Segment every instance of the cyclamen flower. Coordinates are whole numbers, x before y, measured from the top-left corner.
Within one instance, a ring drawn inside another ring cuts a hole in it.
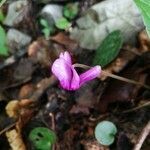
[[[100,66],[96,66],[88,70],[80,75],[77,72],[72,64],[72,62],[70,54],[66,51],[66,52],[60,54],[59,58],[55,60],[53,64],[51,69],[53,74],[57,77],[60,82],[60,84],[64,89],[69,90],[76,90],[80,88],[84,83],[93,79],[99,76],[101,72],[101,68]]]

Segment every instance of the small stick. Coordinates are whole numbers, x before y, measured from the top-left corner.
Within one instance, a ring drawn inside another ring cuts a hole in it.
[[[0,130],[0,135],[2,135],[2,134],[10,129],[16,125],[16,122],[8,126],[1,131]]]
[[[137,142],[137,145],[136,143],[133,150],[140,150],[142,146],[142,145],[144,142],[147,136],[149,135],[150,131],[150,121],[149,121],[142,131],[142,132]]]
[[[122,112],[123,113],[128,113],[139,110],[140,109],[144,107],[150,106],[150,101],[148,102],[147,102],[142,105],[129,109]]]
[[[150,90],[150,86],[145,84],[143,84],[140,82],[126,78],[113,74],[105,71],[102,71],[102,75],[103,74],[109,77],[122,81],[130,83],[136,85],[145,87],[145,88]],[[90,69],[91,67],[86,65],[80,64],[74,64],[75,67],[78,67],[86,69]]]

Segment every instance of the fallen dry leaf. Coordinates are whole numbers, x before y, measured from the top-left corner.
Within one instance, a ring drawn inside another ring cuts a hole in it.
[[[128,46],[125,46],[127,47],[123,47],[125,48],[121,50],[117,58],[110,64],[104,68],[104,71],[111,73],[117,73],[124,69],[124,68],[130,61],[134,59],[137,55],[131,51],[129,51],[129,49],[131,50],[132,48]],[[105,76],[102,75],[101,78],[102,81],[106,79],[107,78],[109,77]]]
[[[41,65],[49,67],[52,62],[57,58],[57,51],[55,51],[55,49],[52,44],[49,43],[51,42],[44,40],[46,39],[40,38],[36,41],[33,41],[29,47],[28,48],[28,56],[34,60],[36,62],[40,63]]]
[[[84,149],[87,150],[108,150],[110,149],[106,146],[101,145],[95,140],[83,140],[82,143],[84,145]]]
[[[20,107],[19,109],[20,105],[19,107],[19,101],[17,100],[13,100],[9,102],[5,108],[6,110],[6,112],[9,117],[18,118],[19,116],[19,111]]]
[[[22,139],[21,133],[19,131],[18,133],[16,129],[12,129],[12,130],[6,132],[6,136],[10,145],[12,149],[13,150],[26,150],[25,144],[24,143]]]
[[[28,98],[32,95],[35,89],[34,85],[30,83],[23,85],[20,90],[19,95],[19,99],[23,99]]]
[[[74,40],[70,39],[70,37],[64,33],[62,32],[61,32],[56,35],[52,37],[51,36],[51,40],[52,40],[60,44],[64,45],[67,49],[71,49],[72,50],[76,49],[78,45],[77,44]]]
[[[23,127],[31,118],[33,114],[33,110],[28,109],[27,105],[28,107],[32,102],[31,100],[25,99],[20,101],[17,100],[13,100],[8,103],[5,109],[6,109],[6,113],[9,115],[7,116],[18,119],[17,123],[16,124],[15,128],[12,129],[6,132],[6,136],[10,145],[12,149],[13,150],[26,150],[26,148],[22,138],[21,132]]]
[[[141,32],[140,33],[138,37],[140,45],[139,51],[142,52],[146,52],[150,50],[150,39],[147,34],[145,30]]]
[[[104,92],[101,97],[98,105],[98,109],[102,112],[106,112],[107,110],[108,105],[115,102],[130,102],[135,100],[139,90],[140,90],[141,87],[125,82],[113,79],[112,79],[109,84],[105,91]],[[143,74],[138,74],[138,75],[133,73],[133,71],[127,74],[129,75],[125,77],[128,78],[136,80],[142,83],[144,83],[146,76]],[[122,74],[121,76],[123,76]]]

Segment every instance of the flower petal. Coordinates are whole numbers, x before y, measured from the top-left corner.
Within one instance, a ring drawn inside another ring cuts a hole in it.
[[[51,68],[53,74],[57,77],[60,82],[61,86],[65,89],[69,90],[70,88],[70,84],[72,77],[72,72],[71,65],[68,64],[65,59],[59,58],[60,59],[56,59],[53,64],[52,66],[52,70]]]
[[[71,57],[69,53],[66,51],[64,53],[60,53],[60,54],[59,58],[63,58],[64,59],[71,65],[72,65]]]
[[[100,76],[101,71],[101,67],[100,66],[96,66],[90,69],[84,73],[83,72],[80,76],[80,86],[86,82],[91,80],[99,76]]]
[[[70,88],[70,90],[74,90],[79,89],[80,85],[80,79],[78,74],[72,65],[72,78]]]

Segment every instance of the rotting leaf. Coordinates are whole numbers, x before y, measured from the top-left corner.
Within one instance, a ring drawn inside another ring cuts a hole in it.
[[[114,31],[107,36],[103,41],[96,51],[94,61],[94,63],[92,64],[97,65],[101,65],[103,67],[110,63],[118,54],[122,45],[123,41],[121,32],[119,30],[115,30],[117,31]]]
[[[19,101],[17,100],[13,100],[11,101],[7,104],[6,108],[5,108],[7,113],[9,117],[18,118],[19,112],[18,112],[20,108],[19,103]]]
[[[56,42],[63,45],[68,49],[73,50],[71,49],[76,49],[78,45],[77,45],[76,41],[75,41],[71,39],[70,38],[70,37],[62,32],[59,32],[58,34],[52,37],[51,36],[51,40],[55,41]]]
[[[13,150],[26,150],[26,148],[21,136],[21,134],[19,131],[18,133],[16,129],[12,129],[12,130],[6,132],[6,136],[12,149]]]

